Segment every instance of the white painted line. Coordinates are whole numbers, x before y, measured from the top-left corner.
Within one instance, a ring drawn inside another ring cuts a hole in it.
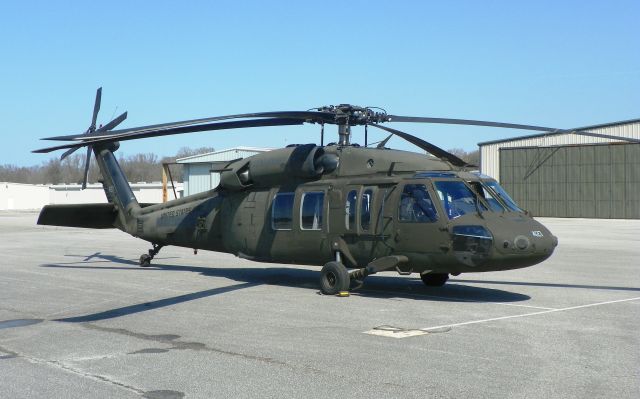
[[[489,303],[495,305],[511,306],[516,307],[520,307],[536,309],[547,310],[559,310],[556,308],[544,307],[529,305],[514,304],[510,303],[490,302],[486,302],[484,303]]]
[[[458,323],[437,326],[418,329],[407,329],[389,326],[380,326],[364,332],[366,334],[374,335],[393,338],[404,338],[425,335],[437,332],[445,332],[452,327],[483,323],[502,320],[532,316],[572,310],[592,307],[610,304],[640,300],[640,297],[630,298],[589,304],[569,307],[556,309],[550,309],[537,312],[492,318]],[[435,330],[445,330],[443,331],[433,331]]]
[[[484,323],[488,322],[508,319],[525,317],[544,314],[579,309],[598,306],[610,304],[640,300],[640,297],[631,298],[618,300],[595,303],[564,308],[554,309],[518,315],[513,315],[480,320],[477,320],[459,323],[443,325],[425,328],[419,330],[426,331],[442,328]]]

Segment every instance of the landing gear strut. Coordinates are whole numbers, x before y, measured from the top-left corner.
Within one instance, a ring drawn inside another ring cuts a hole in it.
[[[159,252],[163,245],[152,243],[152,249],[149,249],[147,254],[142,254],[139,259],[139,265],[142,267],[150,267],[151,265],[151,261]]]
[[[354,289],[359,288],[367,276],[395,268],[399,265],[409,260],[404,256],[388,256],[371,261],[365,268],[358,269],[349,273],[344,265],[338,261],[334,261],[326,263],[321,271],[320,288],[322,293],[326,295],[335,295],[343,291],[348,291],[351,282],[354,282]]]

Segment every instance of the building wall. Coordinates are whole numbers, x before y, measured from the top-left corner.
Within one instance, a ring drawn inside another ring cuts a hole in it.
[[[480,171],[501,181],[500,170],[500,149],[505,148],[538,147],[603,143],[607,143],[615,141],[621,141],[608,139],[572,134],[552,134],[545,136],[535,136],[499,142],[480,144],[480,150],[481,162]],[[597,128],[588,128],[588,132],[638,139],[640,139],[640,122]]]
[[[49,187],[45,185],[34,185],[5,182],[0,182],[0,210],[15,210],[38,209],[49,203]]]
[[[500,169],[501,183],[519,205],[537,216],[599,218],[640,219],[640,144],[621,144],[518,148],[504,148],[500,150]]]
[[[232,161],[241,158],[245,158],[263,152],[268,151],[271,149],[246,147],[236,148],[225,150],[178,159],[176,162],[184,165],[183,171],[184,191],[184,196],[191,195],[210,190],[218,186],[220,179],[219,173],[215,172],[210,172],[216,162]]]
[[[78,184],[64,185],[34,185],[14,183],[0,183],[0,210],[19,210],[40,209],[44,206],[50,204],[106,203],[107,199],[101,184],[90,184],[84,191]],[[131,185],[133,192],[139,202],[144,203],[157,203],[162,202],[162,183],[137,183]],[[174,199],[172,186],[168,185],[168,200]],[[176,184],[176,189],[179,193],[182,189],[180,184]]]
[[[208,163],[202,164],[197,164],[186,164],[183,170],[184,175],[183,178],[185,190],[185,195],[190,195],[209,190],[217,186],[219,182],[219,177],[217,173],[209,172],[212,168],[212,164]],[[214,180],[214,174],[216,178]]]

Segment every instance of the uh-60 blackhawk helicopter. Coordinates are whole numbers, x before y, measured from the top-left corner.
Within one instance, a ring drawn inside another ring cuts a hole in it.
[[[323,294],[337,294],[359,284],[368,275],[393,269],[402,274],[419,273],[426,286],[442,286],[452,274],[506,270],[536,265],[551,256],[558,242],[548,229],[519,207],[493,178],[468,171],[474,168],[453,154],[410,134],[382,125],[389,122],[456,124],[557,132],[562,130],[537,126],[468,120],[389,115],[382,109],[348,105],[328,106],[305,111],[267,112],[223,116],[117,130],[111,130],[127,118],[125,113],[98,129],[96,123],[102,91],[98,88],[91,125],[84,134],[46,138],[69,143],[33,151],[40,154],[67,148],[62,159],[82,147],[87,147],[84,188],[91,154],[96,156],[108,204],[46,205],[39,217],[38,224],[91,228],[116,228],[151,243],[153,248],[140,257],[140,266],[149,266],[161,247],[170,245],[230,253],[254,261],[323,266],[320,275],[320,289]],[[158,204],[139,204],[114,156],[120,141],[193,132],[256,127],[299,125],[317,123],[321,128],[321,144],[293,145],[229,162],[215,170],[220,173],[220,185],[213,190]],[[393,135],[403,138],[431,155],[389,149],[384,146]],[[367,127],[382,129],[391,135],[374,147],[367,146]],[[352,126],[365,126],[365,147],[350,143]],[[338,142],[324,145],[324,125],[338,125]]]

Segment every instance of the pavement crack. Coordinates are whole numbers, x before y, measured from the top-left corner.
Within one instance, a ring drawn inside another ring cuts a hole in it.
[[[127,329],[106,327],[88,323],[82,323],[81,326],[93,330],[117,334],[158,343],[166,344],[171,346],[166,350],[188,350],[201,351],[220,354],[277,366],[296,371],[301,371],[317,375],[329,375],[336,378],[352,381],[357,381],[351,376],[324,370],[305,364],[292,364],[269,357],[259,356],[211,347],[199,342],[179,341],[180,336],[173,334],[146,334],[132,331]],[[130,353],[131,354],[144,354],[165,353],[165,351],[157,348],[149,348]],[[380,381],[379,384],[396,387],[406,387],[406,386],[390,382]]]
[[[105,327],[83,322],[82,326],[89,329],[105,332],[118,334],[139,339],[170,345],[169,350],[186,350],[203,351],[222,354],[270,364],[275,364],[283,366],[290,367],[287,363],[279,361],[273,358],[253,355],[216,348],[210,347],[203,343],[198,342],[184,341],[178,340],[179,335],[171,334],[159,334],[157,335],[134,332],[126,329]]]
[[[13,357],[19,357],[20,355],[18,353],[11,350],[2,346],[0,346],[0,352],[6,353],[8,356]]]
[[[7,353],[12,357],[20,358],[30,363],[52,367],[78,376],[100,382],[105,383],[119,387],[141,395],[145,394],[145,391],[135,387],[115,380],[106,376],[86,372],[57,360],[48,360],[39,358],[16,352],[2,346],[0,346],[0,351]]]

